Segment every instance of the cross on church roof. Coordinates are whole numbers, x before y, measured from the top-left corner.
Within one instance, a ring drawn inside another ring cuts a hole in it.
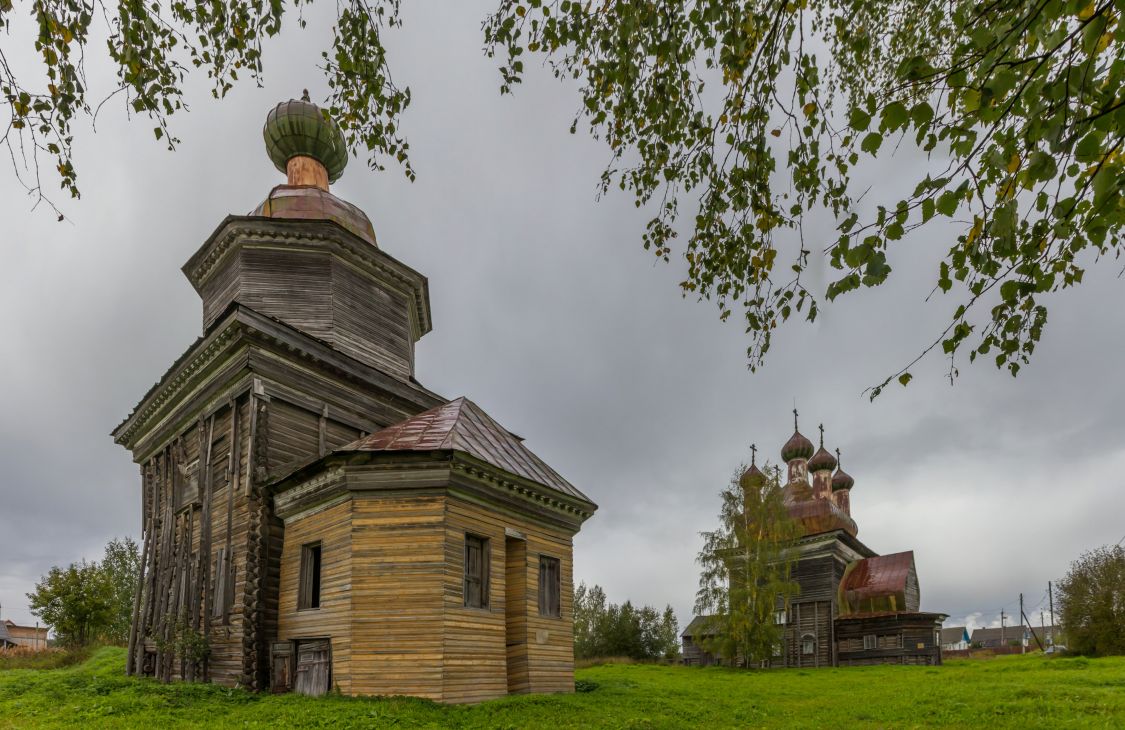
[[[756,444],[752,443],[750,447],[752,454],[752,466],[756,464],[756,453],[757,449]]]
[[[824,427],[822,422],[818,427],[820,432],[820,447],[823,448],[824,444]]]

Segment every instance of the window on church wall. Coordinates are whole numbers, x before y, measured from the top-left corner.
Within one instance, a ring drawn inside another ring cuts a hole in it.
[[[197,459],[189,464],[176,466],[180,478],[177,486],[176,501],[177,509],[181,508],[199,501],[199,465],[199,460]]]
[[[863,650],[872,650],[878,648],[878,639],[876,635],[865,635],[863,638]]]
[[[813,655],[816,651],[816,640],[814,636],[810,634],[806,634],[802,636],[801,645],[801,653],[804,655]]]
[[[539,611],[539,616],[561,618],[561,564],[559,559],[541,555],[539,563],[538,595]]]
[[[781,609],[775,612],[775,624],[780,625],[786,625],[786,609]]]
[[[466,533],[465,538],[464,561],[464,607],[489,609],[489,581],[490,541],[486,538]]]
[[[320,608],[321,599],[322,545],[317,542],[303,545],[301,549],[301,557],[298,592],[298,610]]]

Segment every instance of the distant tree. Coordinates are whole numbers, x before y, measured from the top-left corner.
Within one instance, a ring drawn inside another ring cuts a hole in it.
[[[135,593],[137,589],[141,557],[137,543],[130,536],[120,539],[113,539],[106,545],[105,552],[100,568],[112,588],[112,619],[104,638],[108,642],[121,645],[127,644]]]
[[[574,606],[575,656],[579,659],[621,656],[643,661],[662,660],[674,660],[679,654],[678,624],[671,606],[667,606],[661,614],[648,605],[638,609],[629,601],[619,605],[608,602],[600,586],[587,587],[583,582],[575,589]]]
[[[34,591],[28,594],[31,613],[38,617],[54,631],[57,641],[64,646],[73,647],[84,646],[107,634],[114,620],[114,588],[107,576],[97,563],[84,560],[64,568],[54,567],[37,583]]]
[[[1118,545],[1104,547],[1085,553],[1071,565],[1066,577],[1057,584],[1062,629],[1069,651],[1091,655],[1125,655],[1125,548]]]
[[[785,547],[798,533],[798,527],[789,517],[783,503],[780,480],[756,470],[748,472],[744,466],[739,468],[721,494],[720,524],[716,530],[702,533],[705,545],[696,559],[701,567],[700,586],[696,597],[695,612],[708,617],[708,635],[701,642],[704,649],[731,664],[750,666],[771,658],[783,637],[783,628],[775,622],[775,612],[797,594],[798,585],[790,579],[793,559]]]
[[[37,584],[34,592],[29,594],[31,611],[53,629],[59,642],[68,646],[83,646],[95,641],[122,645],[127,642],[140,564],[140,556],[137,544],[131,537],[109,540],[101,563],[81,561],[64,568],[54,566]]]

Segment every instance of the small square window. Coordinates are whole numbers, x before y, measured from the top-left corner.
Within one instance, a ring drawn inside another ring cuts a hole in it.
[[[464,601],[464,606],[474,608],[489,608],[489,566],[490,560],[489,539],[470,534],[465,534],[464,564],[464,581],[463,585]]]
[[[561,565],[559,559],[540,555],[538,588],[539,614],[541,616],[557,618],[561,616]]]
[[[863,646],[864,650],[872,650],[878,648],[878,641],[876,635],[865,635],[863,638]]]
[[[301,551],[300,578],[298,594],[298,610],[320,608],[321,592],[322,547],[320,542],[303,545]]]

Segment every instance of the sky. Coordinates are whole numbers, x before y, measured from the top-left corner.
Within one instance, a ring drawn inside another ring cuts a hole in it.
[[[1082,288],[1049,298],[1050,320],[1031,364],[1015,379],[986,362],[963,367],[951,387],[941,357],[925,360],[908,389],[894,386],[872,404],[862,392],[909,361],[943,329],[957,303],[950,296],[926,299],[956,228],[930,224],[902,242],[890,258],[896,270],[887,284],[826,306],[814,325],[794,325],[777,334],[765,368],[754,374],[746,368],[746,336],[736,317],[722,324],[713,305],[679,296],[685,263],[658,263],[640,245],[645,216],[624,193],[597,199],[596,184],[609,150],[587,136],[567,134],[579,101],[575,89],[535,67],[515,96],[500,97],[497,68],[481,51],[480,23],[492,3],[408,4],[404,27],[387,36],[394,76],[414,94],[403,124],[418,177],[412,184],[395,167],[377,174],[355,158],[332,192],[369,213],[382,249],[429,277],[434,327],[417,345],[417,379],[445,397],[469,396],[600,506],[575,539],[575,579],[603,587],[611,601],[674,607],[682,627],[691,619],[702,531],[715,528],[721,490],[755,442],[772,462],[791,433],[794,403],[805,435],[815,439],[818,422],[855,481],[850,502],[861,540],[880,553],[914,550],[924,610],[949,613],[948,625],[990,626],[1016,610],[1021,591],[1033,624],[1047,607],[1046,590],[1082,552],[1125,537],[1125,378],[1125,294],[1118,261],[1092,267]],[[0,176],[0,617],[32,623],[25,595],[51,566],[98,558],[110,537],[140,534],[139,470],[108,433],[201,332],[201,303],[179,269],[228,213],[245,214],[283,179],[266,158],[260,130],[268,109],[308,88],[315,102],[328,94],[317,62],[330,37],[330,18],[312,11],[305,32],[292,27],[266,47],[264,85],[242,84],[221,102],[212,101],[204,79],[186,88],[191,111],[172,120],[182,144],[172,153],[154,140],[148,119],[129,119],[122,103],[107,103],[94,131],[81,123],[74,142],[83,198],[62,203],[67,222],[32,206],[4,163]],[[922,177],[925,160],[904,150],[881,157],[860,173],[875,199]],[[93,95],[110,92],[114,71],[98,60],[89,66]],[[4,52],[27,68],[33,53],[17,28]]]

